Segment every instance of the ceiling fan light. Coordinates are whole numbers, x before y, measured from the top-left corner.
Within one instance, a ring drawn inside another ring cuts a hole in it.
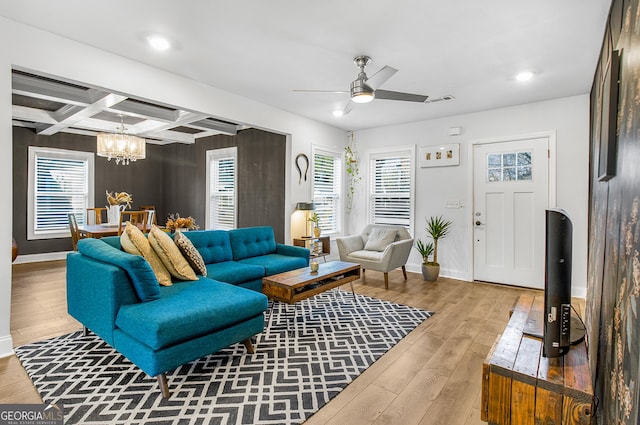
[[[373,93],[354,93],[352,96],[352,100],[357,103],[366,103],[370,102],[375,99]]]
[[[359,79],[355,79],[351,84],[351,100],[357,103],[366,103],[370,102],[374,99],[375,95],[373,90],[365,84],[363,80]]]

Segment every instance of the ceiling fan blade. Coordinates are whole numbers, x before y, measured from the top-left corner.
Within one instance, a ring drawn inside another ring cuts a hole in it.
[[[352,110],[354,102],[350,100],[345,106],[345,107],[342,112],[342,115],[346,115]]]
[[[375,90],[375,98],[377,99],[396,100],[400,101],[421,102],[425,102],[428,98],[428,96],[399,92],[383,90]]]
[[[366,80],[365,84],[371,88],[375,90],[379,87],[395,74],[398,70],[389,66],[385,66],[377,72]]]
[[[309,90],[299,89],[295,89],[291,91],[297,92],[301,92],[318,93],[335,93],[339,94],[350,93],[349,91],[340,91],[320,90]]]

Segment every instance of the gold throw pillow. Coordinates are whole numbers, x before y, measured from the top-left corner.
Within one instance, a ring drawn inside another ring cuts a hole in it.
[[[167,286],[172,286],[171,275],[153,249],[150,244],[149,241],[138,227],[127,222],[120,238],[121,244],[124,250],[130,254],[141,255],[148,261],[160,285]]]
[[[163,263],[171,275],[182,280],[198,280],[195,273],[178,248],[171,237],[165,232],[153,224],[148,237],[151,246]]]

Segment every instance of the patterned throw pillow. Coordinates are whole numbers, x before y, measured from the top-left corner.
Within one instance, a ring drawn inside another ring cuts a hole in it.
[[[189,264],[185,259],[171,237],[165,232],[153,224],[149,236],[149,242],[151,246],[163,263],[171,275],[182,280],[197,280],[196,274]]]
[[[181,231],[176,231],[174,237],[174,241],[186,259],[194,270],[201,275],[207,277],[207,271],[206,266],[202,257],[189,238],[187,238]]]
[[[121,245],[126,252],[136,255],[142,255],[149,263],[160,285],[167,286],[172,286],[171,275],[153,249],[148,240],[138,227],[127,222],[124,231],[120,237]]]

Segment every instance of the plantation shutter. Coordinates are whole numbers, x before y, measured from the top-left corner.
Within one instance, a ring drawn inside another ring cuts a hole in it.
[[[370,174],[371,178],[370,193],[370,222],[374,224],[399,225],[409,228],[411,223],[411,202],[410,198],[411,188],[411,159],[409,154],[397,154],[392,156],[380,157],[372,157],[370,164]]]
[[[314,153],[313,184],[313,200],[316,207],[315,211],[319,217],[319,226],[323,233],[335,233],[339,232],[340,195],[341,189],[341,159],[339,154],[326,152],[317,151]]]
[[[208,151],[209,161],[209,219],[208,228],[228,230],[236,227],[236,147],[230,148]]]
[[[30,147],[29,152],[29,182],[28,239],[38,239],[70,236],[68,214],[74,213],[79,224],[86,224],[86,211],[93,196],[93,153]]]

